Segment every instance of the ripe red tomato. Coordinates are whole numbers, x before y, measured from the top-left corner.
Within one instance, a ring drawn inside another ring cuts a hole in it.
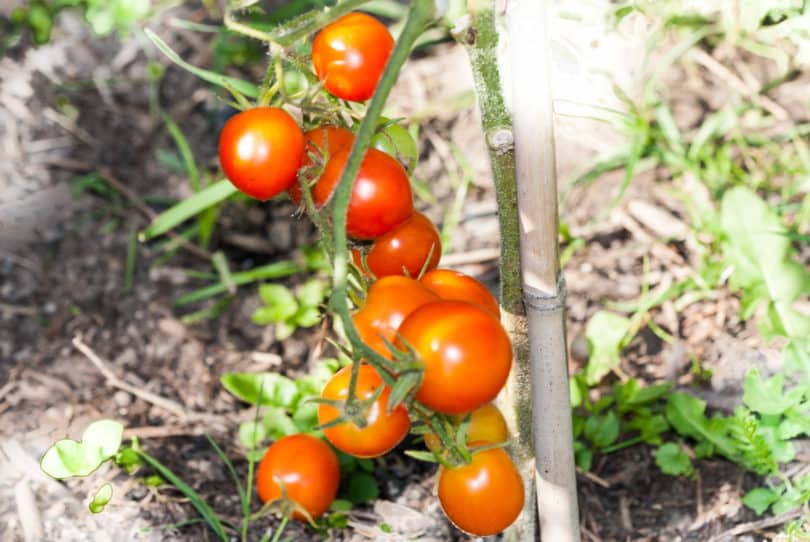
[[[328,510],[337,493],[340,479],[340,474],[338,458],[330,446],[318,438],[304,434],[296,434],[283,437],[271,445],[259,463],[256,475],[256,490],[262,502],[268,502],[282,497],[282,491],[277,479],[283,483],[288,498],[302,507],[315,519]],[[293,518],[305,521],[305,516],[300,513],[294,513]]]
[[[418,277],[425,263],[429,259],[426,270],[431,270],[437,266],[441,255],[441,243],[438,231],[432,222],[424,215],[418,211],[414,211],[413,215],[403,224],[386,234],[376,239],[366,258],[368,269],[378,278],[390,275],[406,275],[412,277]],[[363,270],[360,251],[354,249],[352,253],[355,263]]]
[[[505,418],[498,408],[492,403],[488,403],[472,412],[466,429],[466,443],[479,442],[496,444],[508,441],[508,429]],[[441,439],[434,433],[427,433],[424,438],[427,447],[432,451],[438,451],[441,447]],[[456,422],[460,425],[466,417],[466,413],[454,416]]]
[[[304,168],[312,165],[313,163],[310,153],[312,153],[323,158],[325,162],[338,151],[345,149],[350,149],[356,136],[347,128],[332,126],[321,126],[308,131],[304,133],[305,143],[305,151],[303,161],[301,167]],[[302,198],[301,188],[300,183],[296,181],[288,188],[288,194],[292,200],[296,205],[300,205]]]
[[[365,304],[354,316],[354,322],[363,341],[381,355],[387,357],[391,355],[384,343],[383,338],[394,344],[397,330],[405,318],[416,309],[428,303],[439,301],[439,297],[415,279],[402,276],[388,276],[375,281],[370,287],[368,291]]]
[[[275,107],[258,107],[240,112],[228,120],[220,133],[219,146],[219,157],[222,168],[227,178],[243,193],[260,200],[265,200],[273,197],[290,187],[295,181],[304,156],[304,136],[296,122],[285,110]]]
[[[324,436],[338,449],[353,456],[364,458],[371,458],[385,454],[399,444],[409,431],[410,421],[406,407],[401,404],[391,412],[386,412],[391,390],[386,386],[380,395],[370,406],[365,416],[366,425],[362,429],[350,421],[324,429]],[[358,377],[356,385],[356,398],[363,400],[371,398],[383,383],[382,379],[372,365],[361,364],[358,370]],[[336,373],[325,386],[321,394],[324,399],[347,400],[351,375],[351,366],[347,366]],[[340,411],[332,406],[321,404],[318,408],[318,423],[324,425],[338,417]]]
[[[435,269],[426,273],[420,280],[424,284],[444,299],[451,300],[466,301],[480,306],[493,314],[496,318],[500,319],[500,308],[497,300],[485,286],[472,277],[450,269]]]
[[[312,47],[312,60],[315,73],[328,91],[338,98],[354,101],[364,101],[372,96],[393,48],[394,41],[386,27],[373,17],[359,12],[355,12],[344,16],[323,28],[315,37]]]
[[[381,151],[369,147],[354,183],[348,210],[346,230],[348,236],[357,239],[374,239],[383,235],[405,222],[413,213],[412,193],[409,179],[405,171],[396,159]],[[349,156],[350,148],[335,153],[327,164],[321,177],[314,187],[312,193],[315,204],[319,209],[330,199],[337,185]]]
[[[509,337],[499,322],[490,313],[475,305],[459,301],[441,301],[421,306],[408,315],[398,329],[398,342],[411,345],[424,363],[424,370],[422,382],[415,395],[416,399],[435,411],[452,414],[469,412],[494,399],[506,382],[511,367],[512,353]]]
[[[455,468],[442,467],[439,474],[438,495],[444,513],[459,529],[475,536],[488,536],[500,533],[515,521],[523,508],[524,500],[523,484],[520,475],[506,452],[501,447],[474,453],[471,464]]]

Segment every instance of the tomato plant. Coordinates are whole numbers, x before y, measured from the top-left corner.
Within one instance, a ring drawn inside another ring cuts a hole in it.
[[[305,152],[301,167],[304,168],[315,167],[318,160],[325,164],[332,155],[341,150],[350,148],[354,141],[355,135],[349,129],[336,126],[320,126],[304,133],[305,143]],[[300,205],[302,196],[300,183],[295,182],[288,188],[288,194],[294,203]]]
[[[494,399],[505,383],[511,367],[512,357],[511,343],[508,336],[498,320],[485,310],[469,303],[457,301],[440,301],[421,306],[408,315],[399,327],[397,345],[408,345],[414,349],[424,365],[423,379],[415,395],[416,399],[435,411],[452,414],[469,412]]]
[[[260,200],[269,199],[289,188],[295,180],[304,156],[304,135],[295,120],[285,110],[274,107],[257,107],[240,112],[228,120],[220,133],[219,144],[219,157],[222,168],[227,178],[243,193]]]
[[[399,326],[407,316],[422,305],[441,300],[438,296],[415,279],[402,276],[389,276],[375,281],[370,287],[368,291],[365,304],[354,316],[354,322],[363,341],[383,356],[389,357],[390,353],[383,339],[393,343]]]
[[[424,284],[442,298],[449,300],[467,301],[485,309],[496,317],[500,319],[500,308],[497,300],[491,292],[482,284],[474,278],[457,271],[449,269],[435,269],[426,273],[420,280]]]
[[[397,160],[382,151],[369,148],[364,156],[360,169],[355,179],[347,212],[346,232],[351,237],[357,239],[374,239],[392,230],[407,220],[413,212],[412,191],[407,174]],[[349,150],[345,149],[334,154],[327,164],[321,177],[314,187],[312,193],[315,204],[319,209],[330,199],[337,185],[349,156]]]
[[[319,517],[328,510],[337,493],[340,477],[339,463],[336,454],[324,441],[306,434],[296,434],[283,437],[271,445],[259,463],[256,475],[256,488],[260,499],[265,503],[282,498],[282,483],[288,499],[296,504],[314,519]],[[306,515],[299,510],[292,515],[295,519],[306,520]]]
[[[412,277],[418,277],[423,268],[429,270],[437,267],[441,254],[441,243],[438,231],[432,222],[424,215],[418,211],[414,211],[413,215],[401,225],[388,233],[376,239],[366,255],[366,266],[377,278],[392,275],[406,275]],[[353,249],[352,254],[355,263],[363,270],[361,250]]]
[[[468,424],[466,430],[466,442],[481,442],[489,444],[499,444],[508,441],[508,428],[505,419],[499,409],[491,402],[478,408],[469,414]],[[435,452],[441,450],[441,439],[434,433],[427,433],[424,438],[427,448]],[[460,424],[467,418],[466,414],[454,416],[456,423]]]
[[[474,453],[470,464],[454,468],[442,467],[439,472],[438,495],[444,513],[460,529],[475,536],[486,536],[498,534],[514,522],[522,510],[524,499],[523,485],[519,473],[505,451],[499,447]]]
[[[364,101],[372,96],[393,48],[394,41],[386,27],[376,19],[363,13],[355,12],[344,16],[322,29],[315,37],[312,47],[312,62],[316,75],[330,93],[339,98],[352,101]]]
[[[367,364],[359,366],[355,395],[364,411],[363,418],[364,426],[360,427],[351,420],[324,429],[324,435],[336,448],[355,457],[370,458],[385,454],[399,444],[409,431],[410,421],[406,407],[401,404],[389,413],[387,407],[391,390],[383,384],[381,377],[373,367]],[[335,400],[344,400],[348,397],[351,374],[351,366],[347,366],[336,373],[324,387],[320,398]],[[318,410],[318,422],[323,426],[336,419],[340,414],[339,410],[333,406],[321,403]],[[376,393],[380,386],[384,386],[382,393]],[[374,399],[368,406],[362,401],[368,401]]]

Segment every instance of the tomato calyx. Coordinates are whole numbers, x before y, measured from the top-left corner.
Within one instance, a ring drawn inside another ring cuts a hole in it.
[[[372,395],[364,399],[357,399],[354,393],[350,393],[346,400],[336,399],[326,399],[321,397],[308,399],[313,403],[327,405],[338,411],[338,416],[328,422],[317,427],[318,430],[324,430],[345,423],[350,423],[361,429],[367,426],[368,415],[369,411],[385,390],[385,383],[377,387]],[[389,414],[398,404],[392,407],[389,400],[388,410]]]
[[[254,521],[273,513],[277,517],[290,519],[294,517],[301,518],[312,527],[318,527],[317,523],[307,509],[296,501],[290,498],[283,480],[278,476],[274,476],[273,480],[279,486],[281,494],[276,498],[265,502],[259,510],[250,516],[250,520]]]

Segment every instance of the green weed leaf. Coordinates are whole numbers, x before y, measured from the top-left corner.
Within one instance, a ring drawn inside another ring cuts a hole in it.
[[[81,442],[68,439],[58,441],[46,451],[40,462],[41,469],[50,476],[57,479],[62,479],[74,476],[86,476],[92,473],[105,461],[113,457],[118,451],[120,447],[123,433],[123,425],[113,420],[100,420],[90,424],[85,430]]]
[[[630,320],[617,314],[605,311],[599,311],[590,318],[586,328],[586,337],[589,347],[589,360],[585,371],[587,384],[592,385],[597,383],[609,372],[619,365],[620,361],[619,355],[622,342],[629,328]]]
[[[594,415],[587,418],[584,429],[584,435],[598,449],[604,448],[615,442],[619,435],[619,419],[614,411],[610,411],[601,415]]]
[[[694,473],[694,469],[689,457],[679,445],[673,442],[669,442],[662,445],[656,450],[655,457],[656,463],[663,473],[674,476],[682,475],[691,477]]]
[[[89,509],[91,513],[96,514],[102,512],[111,499],[113,493],[112,484],[106,483],[99,488],[89,504]]]
[[[355,504],[359,504],[374,501],[379,495],[379,491],[376,480],[372,475],[366,472],[355,472],[350,477],[347,484],[346,495],[347,499]]]
[[[757,515],[761,515],[775,502],[779,499],[779,494],[768,488],[756,488],[749,491],[743,498],[743,504],[754,511]]]
[[[287,408],[291,407],[298,398],[298,390],[294,381],[280,374],[267,372],[263,373],[226,373],[221,378],[222,385],[232,394],[244,402],[255,405],[259,403],[260,389],[261,391],[261,404],[266,405]]]
[[[709,420],[704,414],[706,406],[705,402],[688,394],[680,393],[673,393],[668,398],[666,409],[666,416],[669,423],[680,435],[690,437],[704,444],[703,449],[708,454],[716,450],[727,458],[734,458],[736,454],[732,441],[728,438],[726,424],[722,419]]]
[[[743,400],[746,406],[758,413],[769,415],[779,415],[800,403],[803,397],[804,391],[803,387],[796,387],[784,392],[784,373],[780,372],[768,379],[762,379],[758,368],[752,367],[745,375],[743,386],[744,391]]]

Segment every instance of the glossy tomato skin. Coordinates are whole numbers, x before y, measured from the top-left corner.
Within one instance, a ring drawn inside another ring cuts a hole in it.
[[[466,432],[466,442],[480,442],[490,444],[498,444],[508,441],[508,429],[505,418],[498,408],[491,402],[478,408],[471,413]],[[441,440],[435,433],[429,433],[424,436],[427,447],[432,451],[439,451],[441,447]],[[456,423],[461,424],[467,416],[465,413],[454,416]]]
[[[370,287],[368,291],[365,304],[353,317],[354,322],[363,341],[381,355],[390,358],[391,354],[385,344],[383,338],[394,344],[397,331],[404,319],[416,309],[426,304],[439,301],[439,297],[415,279],[402,276],[388,276],[375,281]]]
[[[267,200],[289,188],[297,180],[297,173],[304,157],[304,135],[294,119],[285,110],[275,107],[258,107],[240,112],[228,120],[220,133],[219,146],[219,157],[222,168],[227,178],[243,193],[260,200]]]
[[[321,158],[326,162],[332,155],[341,150],[351,148],[355,138],[355,134],[346,128],[334,126],[320,126],[304,133],[305,145],[305,152],[301,167],[305,168],[314,165],[310,153]],[[296,181],[288,188],[288,195],[296,205],[300,205],[302,198],[300,182]]]
[[[500,533],[515,521],[523,508],[524,500],[523,483],[517,470],[506,452],[501,447],[474,453],[471,464],[452,469],[443,467],[439,471],[438,496],[444,513],[459,529],[475,536],[488,536]]]
[[[377,399],[371,404],[365,418],[366,426],[361,428],[351,422],[344,423],[324,429],[324,436],[338,449],[352,456],[363,458],[373,458],[387,453],[400,443],[407,434],[410,427],[409,416],[405,406],[401,404],[391,412],[386,412],[391,390],[386,386]],[[356,397],[361,400],[369,399],[384,382],[374,368],[367,364],[361,364],[358,370],[358,377],[356,385]],[[343,368],[332,377],[323,389],[321,397],[325,399],[347,400],[352,368],[350,365]],[[318,408],[318,420],[320,425],[324,425],[338,417],[339,413],[337,409],[329,405],[321,404]]]
[[[347,213],[346,231],[348,236],[360,240],[371,240],[386,234],[406,221],[413,213],[412,193],[409,179],[405,171],[396,159],[381,151],[370,148],[365,155],[354,183]],[[326,204],[334,192],[349,156],[350,148],[335,153],[327,164],[321,177],[314,187],[312,193],[315,204],[319,208]]]
[[[316,75],[330,93],[339,98],[352,101],[364,101],[372,96],[393,48],[394,42],[392,36],[384,25],[371,16],[358,12],[354,12],[344,16],[323,28],[315,37],[312,47],[312,61]]]
[[[408,315],[399,327],[398,331],[401,341],[414,349],[424,364],[423,380],[415,395],[416,399],[435,411],[452,414],[469,412],[494,399],[506,382],[512,364],[512,350],[509,338],[499,321],[482,308],[466,302],[456,301],[441,301],[421,306]]]
[[[262,502],[268,502],[282,497],[281,486],[275,481],[276,477],[283,482],[288,497],[300,505],[315,519],[327,511],[337,494],[340,478],[339,462],[335,453],[329,445],[320,439],[306,434],[296,434],[283,437],[272,444],[259,463],[256,475],[256,490]],[[303,514],[297,513],[292,517],[303,521],[307,520]]]
[[[420,279],[422,283],[439,295],[442,299],[464,301],[478,305],[487,310],[497,318],[500,318],[500,308],[497,300],[487,288],[473,277],[454,270],[441,268],[431,270]]]
[[[413,215],[401,225],[388,233],[376,239],[372,247],[366,256],[366,264],[369,270],[378,278],[391,275],[406,275],[414,278],[418,277],[427,260],[426,270],[434,269],[438,264],[441,254],[441,242],[438,230],[432,222],[424,215],[418,211],[414,211]],[[356,249],[352,251],[354,262],[363,270],[361,253]]]

